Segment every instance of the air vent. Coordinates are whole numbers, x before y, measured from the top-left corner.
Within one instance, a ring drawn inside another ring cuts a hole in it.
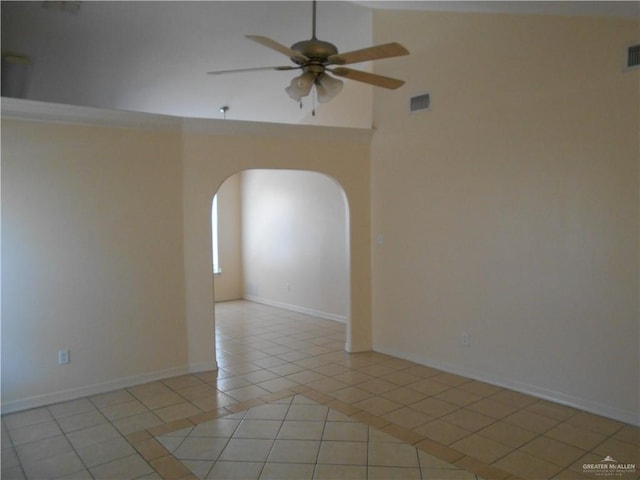
[[[635,67],[640,66],[640,43],[639,45],[635,45],[628,47],[627,58],[627,67]]]
[[[430,93],[425,93],[427,94],[423,94],[411,97],[410,102],[410,112],[414,112],[422,110],[428,110],[430,106]]]

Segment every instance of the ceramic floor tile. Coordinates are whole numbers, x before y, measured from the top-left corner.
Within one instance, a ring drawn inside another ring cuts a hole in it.
[[[41,423],[49,422],[53,420],[53,417],[47,408],[38,408],[21,412],[4,415],[2,419],[9,430],[26,427]]]
[[[281,439],[302,440],[320,440],[322,437],[324,429],[324,423],[317,421],[284,421],[280,430],[277,438]]]
[[[383,416],[383,418],[395,424],[406,428],[413,429],[425,424],[433,419],[433,417],[428,416],[416,410],[406,407],[391,412]]]
[[[224,392],[229,396],[240,402],[252,399],[270,393],[269,391],[263,388],[259,387],[255,385],[250,385],[248,386],[242,387]]]
[[[419,468],[418,457],[418,453],[416,448],[410,445],[402,443],[369,443],[368,448],[368,465],[372,466],[405,467],[410,467]]]
[[[347,441],[368,441],[369,434],[368,430],[369,430],[368,426],[357,422],[331,422],[326,422],[322,439],[324,440]]]
[[[92,475],[96,480],[112,480],[116,478],[119,480],[126,480],[139,478],[143,475],[154,472],[151,466],[138,455],[135,454],[130,456],[115,460],[111,462],[94,467],[89,469]]]
[[[562,423],[553,428],[545,433],[545,436],[562,442],[588,451],[592,449],[606,440],[606,435],[583,429],[567,423]]]
[[[250,409],[244,419],[274,420],[284,420],[289,408],[289,404],[266,404],[259,406]]]
[[[461,409],[440,418],[441,420],[453,424],[470,431],[477,431],[495,422],[493,418],[465,409]]]
[[[541,460],[522,451],[518,450],[496,461],[493,465],[501,469],[523,478],[527,479],[542,478],[551,478],[558,473],[563,470],[563,468],[550,462]]]
[[[123,418],[113,422],[113,425],[124,435],[163,424],[162,420],[152,413],[149,412],[141,414]]]
[[[205,479],[207,475],[210,471],[214,464],[214,461],[194,460],[183,460],[182,464],[186,466],[188,470],[199,479]]]
[[[354,406],[365,411],[377,416],[381,416],[385,414],[404,407],[404,405],[384,398],[378,397],[372,397],[365,400],[355,403]]]
[[[132,455],[136,453],[129,443],[123,438],[118,437],[110,440],[85,447],[77,449],[78,454],[87,467],[92,467],[124,457]]]
[[[620,462],[634,464],[640,466],[640,451],[636,445],[630,443],[622,442],[618,440],[610,438],[591,450],[594,452],[603,456],[611,456]]]
[[[266,420],[246,419],[242,421],[233,434],[233,438],[263,438],[271,439],[275,438],[282,424],[282,420]]]
[[[224,479],[227,480],[256,480],[258,479],[263,468],[264,462],[252,462],[248,461],[242,462],[237,462],[217,461],[206,478],[214,480]]]
[[[464,429],[456,425],[438,419],[423,425],[425,426],[420,427],[415,430],[416,432],[444,445],[449,445],[454,442],[470,435],[472,432]]]
[[[108,420],[113,421],[122,418],[139,414],[146,413],[149,411],[147,407],[137,400],[133,400],[104,407],[99,410]]]
[[[358,384],[358,388],[369,392],[377,395],[397,388],[397,385],[390,381],[378,378],[373,379]],[[416,376],[416,381],[419,380]]]
[[[48,409],[52,416],[57,419],[72,415],[94,411],[96,410],[96,408],[87,397],[48,406]]]
[[[504,418],[503,421],[510,423],[535,433],[541,434],[551,429],[560,423],[558,420],[531,412],[526,410],[521,410]]]
[[[117,404],[132,401],[136,399],[128,391],[124,390],[115,391],[97,395],[90,397],[90,401],[98,408],[102,408]]]
[[[324,465],[318,464],[315,470],[313,480],[367,480],[367,466],[336,465]]]
[[[544,400],[538,400],[540,401],[527,406],[526,409],[535,413],[556,419],[564,421],[578,413],[579,413],[579,410],[567,406],[561,405]]]
[[[367,465],[367,442],[323,441],[320,447],[320,451],[318,457],[318,463],[322,464],[345,465]]]
[[[196,415],[203,412],[199,408],[188,402],[183,402],[173,405],[157,409],[153,411],[153,414],[161,419],[165,424],[176,420],[185,418]]]
[[[391,401],[405,405],[410,405],[425,398],[423,394],[412,389],[403,387],[399,387],[389,391],[383,392],[379,396]]]
[[[566,422],[572,425],[588,430],[607,435],[612,435],[624,427],[623,423],[600,416],[585,412],[580,412],[568,419]]]
[[[284,463],[266,463],[260,475],[260,480],[313,480],[314,465],[310,464]]]
[[[467,455],[488,464],[492,463],[498,459],[512,452],[514,448],[502,444],[488,438],[475,434],[464,438],[450,445],[450,447]]]
[[[95,410],[93,411],[67,416],[57,419],[57,422],[61,429],[66,433],[109,422],[99,411]]]
[[[422,480],[421,472],[419,468],[395,467],[369,466],[368,469],[368,480]]]
[[[76,450],[92,445],[116,438],[120,438],[121,436],[119,432],[110,424],[102,424],[100,425],[73,432],[67,435],[67,438]]]
[[[213,461],[217,460],[220,455],[227,444],[227,439],[223,438],[197,437],[190,436],[182,441],[179,447],[173,452],[176,458],[180,459]]]
[[[50,457],[31,462],[21,464],[28,479],[37,479],[54,478],[77,472],[84,470],[84,465],[78,456],[75,452],[72,452]]]
[[[258,461],[265,462],[273,444],[274,440],[258,439],[231,439],[220,456],[220,459],[224,461],[245,461],[254,462]]]
[[[64,435],[59,435],[57,436],[21,445],[16,447],[15,451],[20,461],[24,463],[31,463],[49,457],[67,454],[73,452],[73,448]]]
[[[298,440],[287,440],[281,439],[276,440],[268,457],[266,462],[295,463],[310,463],[315,465],[320,445],[320,441],[316,441],[308,440],[304,441]]]
[[[520,408],[503,403],[488,398],[484,398],[465,407],[465,408],[490,417],[496,419],[502,419],[518,411]]]
[[[434,418],[438,418],[458,410],[460,407],[451,403],[439,399],[435,397],[430,397],[411,404],[411,408],[419,411]]]
[[[11,430],[9,432],[13,445],[17,446],[36,441],[60,435],[62,432],[55,421],[52,420],[43,422],[32,424]]]
[[[432,396],[445,391],[453,387],[444,383],[433,380],[430,376],[430,378],[424,379],[408,385],[406,387],[421,393],[428,396]]]
[[[315,405],[295,404],[290,407],[285,420],[319,421],[323,421],[326,419],[328,412],[328,408],[321,405]]]
[[[587,452],[580,449],[558,441],[545,437],[538,437],[520,448],[521,451],[540,459],[564,467],[571,465],[576,460]]]
[[[478,434],[482,436],[511,447],[515,449],[520,447],[531,440],[536,437],[535,433],[529,431],[505,422],[496,422],[479,431]]]

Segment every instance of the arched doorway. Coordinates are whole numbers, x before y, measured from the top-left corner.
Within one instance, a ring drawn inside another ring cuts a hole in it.
[[[281,169],[251,169],[232,175],[220,187],[214,197],[212,212],[212,249],[214,284],[214,297],[216,302],[243,299],[332,320],[348,323],[350,315],[349,208],[345,192],[335,180],[324,174],[309,171]]]

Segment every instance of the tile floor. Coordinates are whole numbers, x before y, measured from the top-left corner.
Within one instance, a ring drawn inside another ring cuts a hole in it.
[[[605,457],[637,467],[635,473],[622,473],[611,478],[637,478],[640,467],[639,428],[585,412],[378,353],[345,354],[344,348],[345,327],[338,323],[239,300],[216,305],[218,371],[176,377],[90,397],[2,416],[2,479],[73,479],[288,478],[393,478],[398,472],[424,479],[467,478],[501,479],[514,478],[604,478],[584,470],[583,464],[602,464]],[[278,411],[282,412],[288,408],[284,418],[253,418]],[[415,449],[418,459],[409,466],[407,453]],[[360,455],[359,464],[350,464],[350,454]],[[289,449],[292,440],[299,444],[296,449]],[[298,463],[290,462],[294,450]],[[307,440],[296,435],[316,436]]]

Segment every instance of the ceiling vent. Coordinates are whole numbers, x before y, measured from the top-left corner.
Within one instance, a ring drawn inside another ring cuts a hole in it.
[[[640,44],[636,45],[628,46],[627,55],[627,67],[635,67],[640,66]]]
[[[429,92],[424,94],[418,95],[411,97],[410,102],[410,112],[414,112],[422,110],[428,110],[430,106],[430,96]]]

